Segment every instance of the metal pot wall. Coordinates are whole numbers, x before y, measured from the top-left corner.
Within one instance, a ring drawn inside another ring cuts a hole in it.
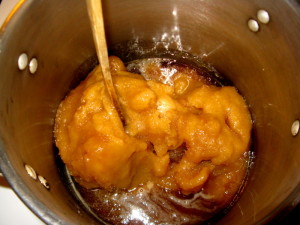
[[[163,52],[171,55],[173,50],[185,51],[210,63],[236,85],[249,104],[255,124],[253,131],[253,146],[255,153],[255,162],[245,190],[237,203],[224,218],[218,221],[219,224],[261,224],[277,220],[300,201],[300,144],[299,135],[291,134],[292,123],[300,117],[300,69],[299,65],[300,51],[300,2],[296,0],[284,0],[280,1],[262,0],[245,1],[235,0],[214,0],[210,1],[194,0],[145,1],[134,0],[122,1],[104,1],[107,36],[111,51],[126,60],[145,55]],[[53,126],[56,110],[60,101],[75,83],[87,73],[96,62],[92,60],[95,53],[85,2],[81,0],[22,0],[2,28],[0,36],[0,165],[3,173],[19,197],[44,221],[49,224],[95,224],[99,222],[86,212],[70,192],[62,175],[53,145]],[[45,188],[39,181],[31,178],[25,170],[25,165],[30,165],[38,174],[47,180],[50,188]],[[18,68],[19,56],[23,53],[27,54],[29,63],[34,57],[38,63],[37,70],[28,65],[23,69]],[[270,16],[270,23],[264,24],[257,19],[257,12],[260,8],[266,10]],[[250,18],[258,21],[259,32],[250,31],[247,23]]]

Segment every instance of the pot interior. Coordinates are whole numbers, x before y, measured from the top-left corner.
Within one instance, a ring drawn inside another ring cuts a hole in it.
[[[179,1],[132,1],[105,1],[104,5],[106,33],[111,54],[119,56],[126,62],[140,57],[162,54],[176,58],[174,50],[187,53],[212,65],[237,87],[249,105],[254,122],[253,135],[253,147],[255,158],[246,187],[237,204],[217,223],[222,224],[250,224],[267,222],[275,217],[279,217],[299,202],[300,160],[299,136],[291,135],[291,126],[300,116],[300,69],[297,62],[300,57],[300,31],[294,28],[300,26],[300,6],[297,0],[289,0],[272,2],[267,0],[248,1],[230,0],[197,1],[193,0]],[[55,115],[58,105],[64,97],[96,64],[94,46],[84,0],[52,1],[26,1],[19,5],[13,15],[2,28],[0,36],[0,66],[1,70],[0,93],[2,99],[0,103],[0,128],[1,146],[0,157],[1,169],[16,192],[29,207],[47,223],[71,224],[75,221],[79,224],[98,223],[92,216],[86,212],[70,192],[65,180],[53,142],[53,127]],[[257,19],[256,13],[260,9],[266,9],[271,19],[268,24],[259,23],[260,28],[258,32],[249,31],[247,23],[250,18]],[[18,69],[18,57],[25,52],[30,60],[36,58],[39,66],[35,73],[31,74],[28,67],[23,70]],[[24,169],[24,165],[30,165],[38,174],[46,178],[50,188],[44,188],[38,180],[33,180]]]

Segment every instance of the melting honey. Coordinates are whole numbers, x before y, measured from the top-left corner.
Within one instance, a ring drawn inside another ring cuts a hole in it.
[[[124,127],[107,95],[103,79],[95,74],[101,73],[98,67],[68,95],[59,107],[56,119],[55,132],[56,143],[61,157],[77,184],[77,188],[91,209],[101,218],[110,223],[117,224],[198,224],[210,219],[230,204],[241,186],[247,171],[251,124],[250,114],[243,98],[233,86],[217,86],[205,68],[196,68],[172,59],[151,58],[134,61],[125,66],[119,58],[110,56],[111,70],[125,119]]]

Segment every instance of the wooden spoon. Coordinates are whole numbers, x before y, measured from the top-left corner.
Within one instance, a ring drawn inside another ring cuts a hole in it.
[[[92,29],[93,36],[97,54],[99,60],[107,90],[113,104],[117,111],[122,122],[123,122],[123,117],[121,111],[120,105],[115,88],[112,81],[112,76],[111,76],[109,63],[107,46],[105,34],[103,15],[102,6],[102,0],[86,0],[88,12]]]

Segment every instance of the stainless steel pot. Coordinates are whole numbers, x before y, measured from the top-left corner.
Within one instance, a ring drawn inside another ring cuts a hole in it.
[[[298,203],[300,199],[300,140],[297,134],[297,121],[291,133],[292,124],[300,118],[300,29],[300,2],[296,0],[283,0],[279,1],[263,0],[242,1],[238,0],[188,0],[182,1],[176,0],[160,1],[118,0],[110,1],[106,0],[104,4],[108,42],[112,52],[128,60],[144,55],[165,52],[171,55],[173,49],[188,52],[210,63],[235,84],[248,101],[255,123],[253,134],[253,147],[255,151],[255,163],[243,194],[237,203],[227,215],[220,220],[218,224],[261,224],[277,220]],[[61,174],[53,145],[53,123],[58,104],[70,89],[94,64],[95,52],[84,0],[27,0],[20,3],[2,27],[0,35],[0,162],[1,170],[19,197],[43,220],[49,224],[94,224],[98,223],[91,215],[87,213],[69,191]],[[30,165],[36,173],[46,179],[47,183],[45,186],[30,177],[25,169]],[[269,12],[270,20],[266,25],[258,20],[257,13],[261,8]],[[258,33],[251,31],[248,26],[249,19],[254,19],[259,27]],[[27,54],[29,66],[18,57],[23,53]],[[38,66],[35,72],[35,62],[31,60],[36,58]]]

